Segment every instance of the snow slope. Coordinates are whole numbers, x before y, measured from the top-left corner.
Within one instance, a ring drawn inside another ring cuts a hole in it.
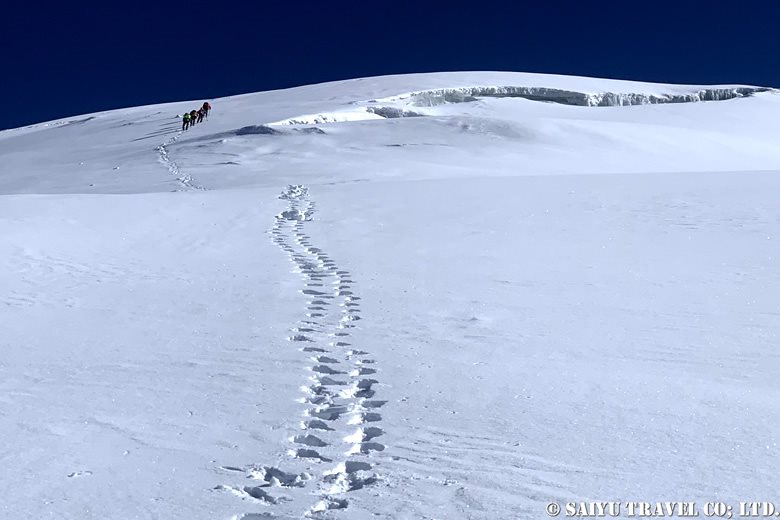
[[[679,86],[533,74],[474,72],[370,78],[217,99],[210,120],[182,134],[178,115],[203,101],[118,110],[0,132],[0,296],[0,402],[2,518],[186,518],[483,519],[544,518],[548,501],[727,501],[776,499],[780,393],[777,333],[780,328],[777,191],[780,186],[780,98],[775,90],[744,86]]]

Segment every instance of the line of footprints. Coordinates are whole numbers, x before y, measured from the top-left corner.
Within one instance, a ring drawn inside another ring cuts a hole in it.
[[[239,496],[270,504],[293,499],[284,495],[276,496],[275,488],[291,490],[317,484],[316,503],[306,511],[305,516],[316,517],[330,510],[348,508],[348,493],[368,486],[380,480],[371,461],[371,453],[386,449],[377,439],[382,436],[380,408],[387,402],[375,398],[378,368],[369,353],[352,345],[351,333],[361,318],[360,299],[353,291],[354,282],[348,272],[340,269],[322,250],[313,246],[304,231],[305,223],[311,220],[315,209],[307,188],[299,185],[291,185],[279,196],[288,202],[288,208],[277,216],[271,233],[273,240],[292,260],[295,272],[301,274],[306,283],[301,292],[309,298],[305,315],[292,330],[289,338],[311,361],[307,383],[301,388],[303,395],[299,400],[305,407],[299,431],[290,437],[289,465],[303,466],[302,472],[287,472],[275,467],[253,465],[246,468],[222,467],[226,470],[242,472],[257,484],[242,487],[218,486]],[[246,520],[257,516],[245,515]]]

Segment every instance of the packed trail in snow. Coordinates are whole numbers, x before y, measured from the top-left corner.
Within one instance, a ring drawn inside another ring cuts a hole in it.
[[[183,124],[198,100],[92,114],[0,132],[0,255],[8,260],[0,275],[3,333],[0,339],[0,429],[3,433],[4,518],[89,518],[485,520],[547,517],[549,504],[678,500],[735,505],[747,498],[771,501],[780,483],[778,355],[780,223],[775,195],[780,189],[780,97],[775,89],[745,85],[669,85],[523,73],[461,72],[365,78],[212,100],[217,111]]]
[[[303,396],[298,400],[306,407],[301,416],[300,430],[291,435],[287,466],[296,467],[293,473],[271,466],[250,465],[244,468],[222,467],[227,470],[241,473],[260,484],[237,487],[228,485],[217,486],[244,498],[251,498],[261,503],[275,505],[285,502],[307,503],[308,495],[294,494],[295,488],[303,488],[308,485],[317,488],[318,501],[300,513],[315,517],[328,510],[348,508],[347,494],[377,482],[379,476],[372,471],[371,453],[384,450],[386,446],[374,440],[382,435],[380,410],[387,402],[375,399],[378,367],[368,351],[356,347],[350,335],[361,318],[360,297],[355,294],[355,282],[348,271],[342,269],[321,249],[312,245],[304,225],[313,218],[316,206],[306,186],[290,185],[279,197],[288,203],[287,208],[275,217],[276,221],[270,233],[274,242],[287,255],[304,282],[300,291],[308,299],[305,311],[287,339],[310,361],[307,367],[308,381],[301,388]],[[252,518],[252,512],[238,518]]]
[[[204,188],[195,184],[191,176],[185,173],[182,173],[177,164],[170,159],[168,151],[168,147],[175,143],[180,136],[177,134],[170,138],[164,143],[159,146],[158,150],[160,158],[160,162],[165,166],[181,185],[184,190],[198,189],[203,190]]]

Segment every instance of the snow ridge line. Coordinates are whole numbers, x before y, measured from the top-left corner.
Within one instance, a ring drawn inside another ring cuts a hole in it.
[[[653,104],[666,104],[691,103],[709,101],[722,101],[751,96],[758,93],[778,91],[767,87],[751,87],[745,86],[723,87],[717,86],[702,88],[683,93],[643,93],[602,91],[598,92],[581,92],[557,88],[512,86],[475,86],[477,87],[444,88],[413,92],[376,100],[374,102],[396,102],[404,100],[411,100],[414,106],[434,106],[447,103],[460,103],[474,101],[479,97],[498,98],[513,97],[545,102],[553,102],[567,105],[597,107],[626,106]]]
[[[780,90],[767,87],[727,86],[695,89],[688,92],[651,93],[613,92],[581,92],[557,88],[512,86],[475,86],[473,87],[443,88],[411,92],[383,98],[352,102],[350,109],[313,114],[308,114],[269,123],[269,127],[307,125],[429,116],[427,113],[409,110],[409,107],[435,107],[440,105],[475,102],[482,98],[524,98],[532,101],[551,102],[566,105],[592,107],[611,107],[656,104],[674,104],[732,100],[766,92],[780,93]]]
[[[182,186],[184,190],[175,190],[178,191],[205,190],[205,188],[194,183],[193,178],[188,174],[182,172],[177,163],[171,160],[169,154],[168,147],[177,141],[181,135],[181,131],[176,134],[157,147],[160,162],[168,169],[171,174],[175,176],[177,180]]]
[[[291,330],[291,335],[287,339],[309,357],[306,384],[301,387],[302,397],[297,401],[305,405],[299,430],[289,438],[289,465],[305,464],[305,471],[298,474],[285,472],[277,468],[264,467],[258,472],[255,465],[247,476],[266,480],[266,486],[238,489],[227,486],[220,487],[245,498],[250,497],[265,504],[295,503],[295,499],[284,496],[277,497],[260,488],[275,485],[285,488],[304,487],[311,480],[315,480],[318,486],[316,503],[301,514],[308,518],[320,518],[328,511],[348,508],[349,494],[379,481],[380,476],[373,472],[372,453],[386,449],[384,445],[375,440],[385,433],[379,425],[382,419],[379,410],[386,402],[373,399],[379,381],[373,378],[379,370],[367,351],[354,348],[352,334],[361,319],[360,298],[354,292],[354,282],[349,272],[341,269],[324,251],[312,245],[305,231],[306,223],[312,220],[317,205],[310,199],[308,187],[296,185],[288,187],[279,197],[288,202],[288,208],[278,215],[270,233],[274,242],[293,262],[293,271],[301,275],[305,284],[300,292],[308,297],[305,314]],[[274,472],[283,478],[275,480],[267,476]],[[311,500],[309,494],[299,500]]]

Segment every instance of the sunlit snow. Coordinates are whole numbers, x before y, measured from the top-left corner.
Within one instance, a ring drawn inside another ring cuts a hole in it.
[[[10,519],[175,518],[491,519],[545,518],[548,502],[774,500],[778,489],[780,277],[780,124],[780,97],[775,90],[743,86],[678,86],[532,74],[475,72],[369,78],[212,100],[209,120],[182,133],[179,116],[205,100],[105,112],[0,132],[0,310],[1,517]]]

